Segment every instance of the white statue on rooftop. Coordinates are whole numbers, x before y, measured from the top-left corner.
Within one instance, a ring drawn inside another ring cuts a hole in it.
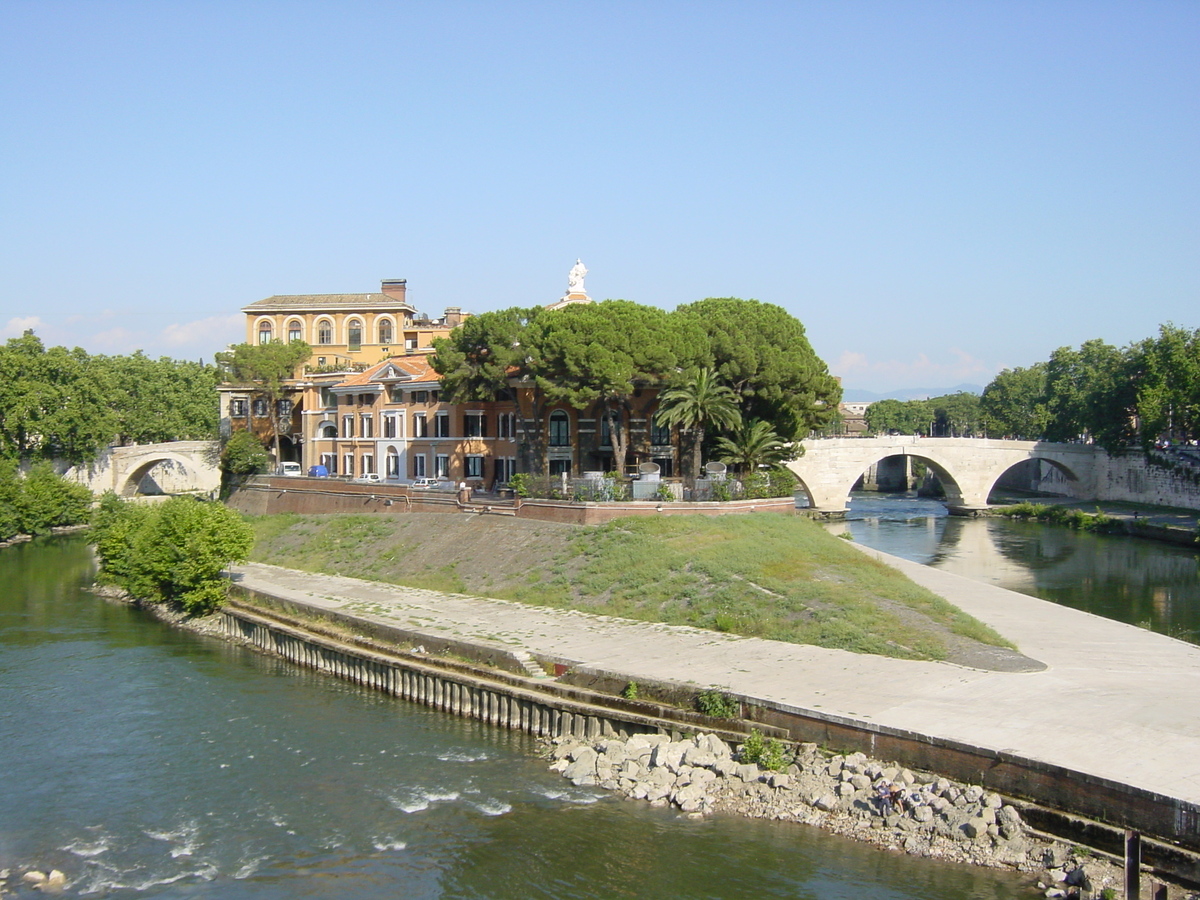
[[[584,279],[588,270],[578,258],[577,261],[570,271],[568,277],[568,293],[573,294],[581,294],[585,293],[584,284]]]

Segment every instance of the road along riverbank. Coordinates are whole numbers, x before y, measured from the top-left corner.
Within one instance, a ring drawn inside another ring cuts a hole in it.
[[[1107,827],[1079,824],[1078,838],[1118,847],[1122,828],[1132,828],[1159,841],[1147,841],[1146,858],[1161,870],[1196,883],[1200,876],[1192,851],[1200,849],[1200,716],[1196,716],[1200,684],[1200,649],[1168,638],[888,557],[888,562],[990,624],[1047,667],[1039,672],[996,672],[946,664],[898,660],[464,596],[441,594],[258,565],[238,569],[239,600],[223,612],[227,633],[314,667],[373,683],[430,705],[543,735],[571,734],[591,738],[648,731],[712,731],[733,742],[755,727],[771,735],[891,761],[983,787],[1032,805],[1021,813],[1041,829],[1065,827],[1064,811],[1107,823]],[[714,684],[738,704],[735,719],[714,720],[671,706]],[[633,682],[657,702],[630,700],[618,695]],[[317,651],[299,646],[315,634]]]

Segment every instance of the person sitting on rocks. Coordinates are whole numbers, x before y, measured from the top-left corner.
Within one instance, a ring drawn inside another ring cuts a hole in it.
[[[895,811],[902,814],[906,811],[906,801],[904,788],[894,783],[890,786],[889,799],[891,804]]]
[[[876,790],[882,816],[887,816],[893,814],[894,810],[892,799],[892,785],[882,780],[877,786]]]

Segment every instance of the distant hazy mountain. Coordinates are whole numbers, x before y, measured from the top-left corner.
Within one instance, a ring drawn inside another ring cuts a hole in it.
[[[895,399],[903,401],[926,399],[961,392],[981,394],[984,387],[978,385],[965,383],[947,388],[918,388],[902,389],[886,393],[878,393],[860,389],[848,388],[843,389],[843,402],[872,402],[885,399]]]

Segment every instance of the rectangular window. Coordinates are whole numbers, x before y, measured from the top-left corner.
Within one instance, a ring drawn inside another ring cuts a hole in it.
[[[337,400],[331,389],[328,387],[322,387],[320,390],[320,402],[323,407],[327,407],[336,406]]]
[[[362,464],[361,473],[364,474],[375,473],[374,460],[374,456],[371,454],[364,454],[362,457]]]
[[[569,419],[566,413],[559,411],[551,415],[549,422],[549,445],[556,447],[570,446]]]
[[[361,420],[361,437],[366,438],[371,438],[374,436],[373,423],[373,417],[369,414],[362,414],[360,418]]]
[[[326,467],[328,474],[332,476],[337,474],[337,470],[336,455],[331,453],[326,453],[320,455],[320,464]]]
[[[465,470],[465,477],[470,478],[482,478],[484,469],[484,457],[476,455],[469,455],[464,458]]]
[[[230,413],[231,417],[240,418],[246,417],[247,411],[247,401],[244,399],[233,399],[230,403]]]
[[[397,428],[398,417],[394,415],[388,415],[383,417],[383,437],[388,438],[394,438],[398,437]]]
[[[416,413],[413,417],[413,438],[428,438],[428,421],[425,413]]]
[[[665,446],[671,444],[671,432],[669,426],[661,425],[656,418],[652,420],[651,429],[651,444],[657,446]]]
[[[501,438],[510,439],[515,437],[515,415],[512,413],[500,413],[497,418],[498,430],[498,436]]]
[[[354,476],[354,455],[348,453],[343,455],[343,469],[342,474],[348,476]]]
[[[390,479],[398,479],[400,476],[400,457],[396,452],[391,451],[387,454],[386,461],[386,476]]]
[[[571,461],[559,459],[555,460],[553,459],[549,461],[549,474],[556,476],[565,473],[570,476],[571,468]]]
[[[441,478],[449,478],[449,456],[440,454],[435,457],[435,476]]]
[[[293,408],[293,401],[289,399],[282,399],[277,402],[278,416],[282,419],[290,418]]]
[[[389,389],[392,403],[403,403],[404,399],[404,393],[403,389],[397,386],[394,386]]]
[[[262,398],[256,398],[253,402],[253,413],[256,418],[265,418],[268,414],[268,403],[266,399]]]
[[[414,391],[412,394],[412,402],[417,403],[428,403],[428,391]]]
[[[515,471],[515,458],[495,458],[495,480],[497,484],[505,484],[510,481]]]
[[[435,437],[450,437],[450,420],[448,412],[436,413],[435,420]]]
[[[425,454],[416,454],[412,456],[413,464],[413,477],[426,477],[426,458]]]
[[[342,432],[341,437],[349,439],[354,437],[354,416],[347,414],[342,417]]]
[[[464,435],[467,437],[486,437],[485,414],[482,412],[477,412],[469,411],[464,414]]]

